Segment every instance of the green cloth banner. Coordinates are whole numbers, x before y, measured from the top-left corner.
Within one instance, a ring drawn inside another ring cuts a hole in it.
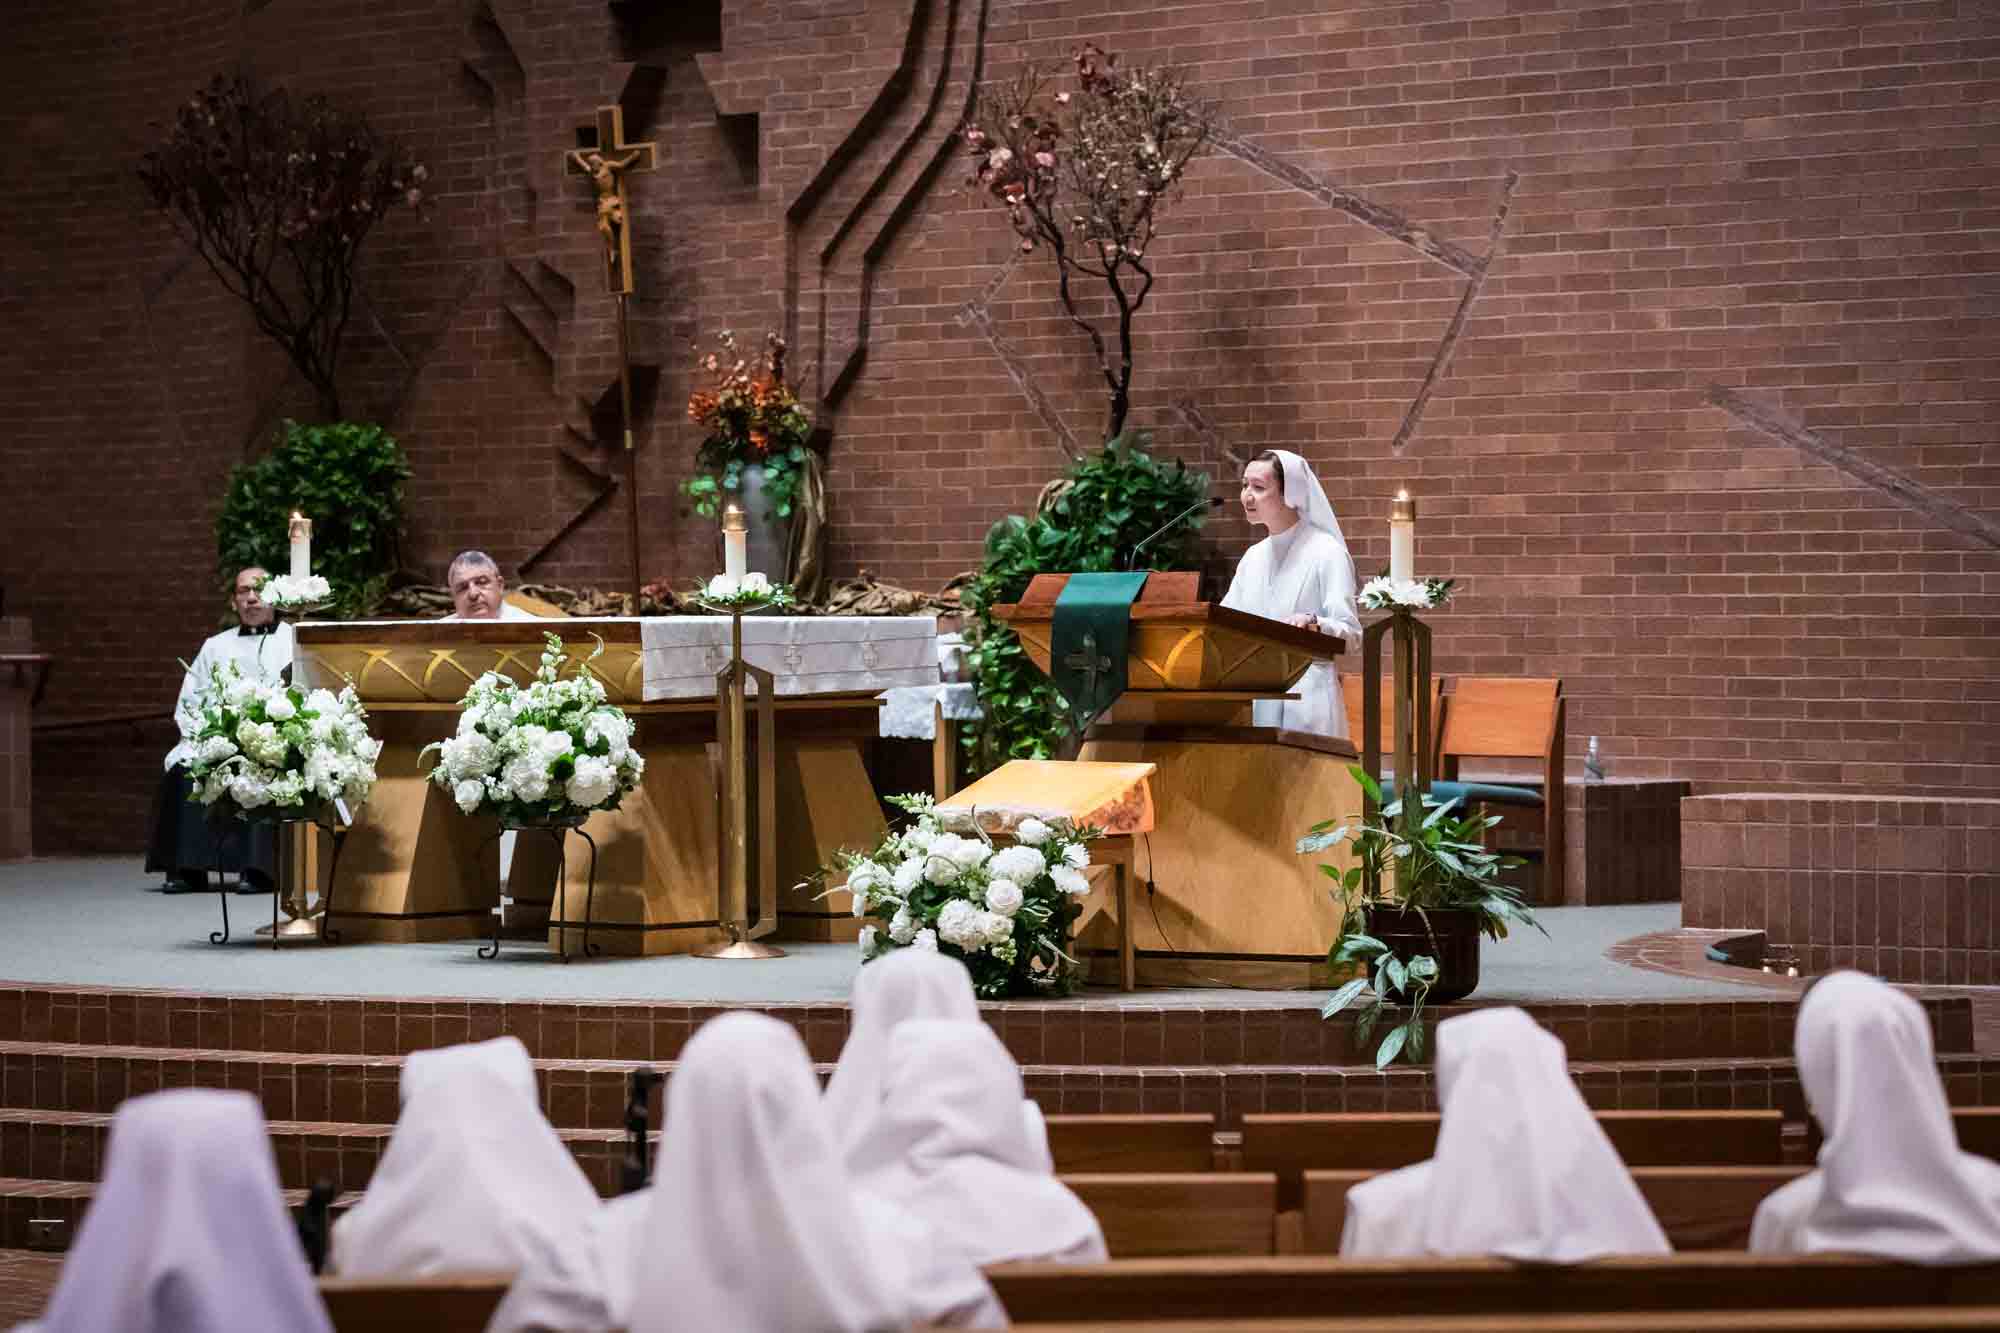
[[[1130,607],[1146,583],[1147,571],[1071,574],[1053,609],[1050,678],[1068,703],[1078,734],[1125,690]]]

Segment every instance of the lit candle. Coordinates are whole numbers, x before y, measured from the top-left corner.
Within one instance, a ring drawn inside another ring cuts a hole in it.
[[[292,577],[303,578],[310,574],[310,553],[311,521],[298,511],[293,510],[290,517],[288,534],[290,545],[290,573]]]
[[[1390,524],[1390,578],[1399,581],[1408,581],[1414,579],[1414,539],[1415,505],[1406,490],[1400,490],[1392,506]]]
[[[742,580],[747,573],[747,530],[743,512],[738,505],[730,504],[725,507],[721,525],[724,547],[725,575],[734,580]]]

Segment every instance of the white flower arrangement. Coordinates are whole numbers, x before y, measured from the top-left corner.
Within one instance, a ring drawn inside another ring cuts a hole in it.
[[[351,683],[337,694],[323,688],[305,691],[284,682],[245,676],[234,661],[219,661],[177,717],[182,741],[175,751],[185,765],[195,799],[243,818],[261,810],[280,817],[315,817],[323,806],[338,799],[351,807],[364,803],[377,777],[375,765],[383,743],[369,735],[366,712]]]
[[[1455,581],[1450,579],[1396,580],[1379,575],[1365,583],[1357,596],[1357,604],[1361,609],[1406,611],[1441,607],[1449,601]]]
[[[1020,823],[1014,843],[997,847],[974,827],[974,837],[946,831],[930,795],[890,797],[892,803],[915,817],[914,823],[864,855],[843,854],[838,863],[854,900],[854,915],[879,919],[861,930],[860,946],[864,963],[903,947],[938,950],[966,963],[979,996],[1068,993],[1078,983],[1080,970],[1068,952],[1069,930],[1090,887],[1083,871],[1091,864],[1087,846],[1100,832],[1030,818]]]
[[[309,574],[304,576],[282,575],[268,575],[257,584],[258,599],[278,611],[307,611],[319,609],[330,603],[332,596],[330,584],[323,576]]]
[[[796,605],[796,598],[790,584],[773,584],[764,573],[752,572],[739,578],[725,573],[716,575],[698,589],[697,600],[721,608],[760,608],[765,606],[788,607]]]
[[[536,678],[525,687],[494,671],[481,676],[465,694],[456,735],[426,747],[420,758],[437,749],[440,757],[428,776],[467,814],[488,813],[510,824],[537,824],[614,808],[639,785],[645,760],[632,745],[635,726],[621,709],[607,703],[602,683],[584,667],[603,652],[603,643],[568,679],[560,676],[565,656],[561,639],[549,632]]]

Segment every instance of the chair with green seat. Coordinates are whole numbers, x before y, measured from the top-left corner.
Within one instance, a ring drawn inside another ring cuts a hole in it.
[[[1496,807],[1539,811],[1541,829],[1539,899],[1546,904],[1564,901],[1566,864],[1564,788],[1565,708],[1560,678],[1460,677],[1446,698],[1438,750],[1438,778],[1430,788],[1435,799],[1461,799],[1467,808]],[[1532,760],[1541,768],[1540,781],[1464,781],[1460,776],[1462,759]]]

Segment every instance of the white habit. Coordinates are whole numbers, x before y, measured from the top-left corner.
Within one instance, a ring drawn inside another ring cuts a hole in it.
[[[544,619],[513,604],[503,600],[498,616],[490,619],[497,621],[506,622],[534,621]],[[442,617],[445,622],[460,622],[466,619],[455,613]],[[484,623],[479,620],[466,623]]]
[[[1355,603],[1356,585],[1353,563],[1329,501],[1309,466],[1296,454],[1276,450],[1282,463],[1284,503],[1299,514],[1299,521],[1284,532],[1265,537],[1245,552],[1221,605],[1281,621],[1297,614],[1312,614],[1320,632],[1342,637],[1350,647],[1360,642],[1361,628]],[[1336,670],[1330,661],[1315,662],[1292,688],[1297,700],[1258,700],[1253,705],[1254,724],[1346,739],[1347,723]]]
[[[537,1254],[518,1274],[486,1326],[485,1333],[622,1333],[631,1326],[635,1283],[646,1249],[646,1226],[654,1203],[650,1186],[602,1203],[575,1242]]]
[[[2000,1261],[2000,1164],[1961,1150],[1935,1060],[1930,1023],[1916,1000],[1876,979],[1850,971],[1833,973],[1814,984],[1798,1006],[1794,1048],[1804,1095],[1825,1136],[1816,1170],[1780,1188],[1762,1202],[1753,1221],[1750,1250],[1763,1253],[1851,1252],[1934,1266]]]
[[[184,677],[176,704],[176,719],[188,715],[196,692],[205,685],[216,666],[225,661],[234,662],[245,678],[274,681],[293,664],[293,626],[280,621],[267,633],[250,633],[235,627],[210,636],[202,645]],[[185,758],[184,745],[176,745],[166,758],[164,767],[170,769]]]
[[[526,1050],[517,1039],[506,1037],[455,1050],[428,1053],[404,1074],[400,1118],[360,1203],[334,1223],[328,1268],[344,1276],[420,1276],[459,1270],[518,1270],[538,1254],[574,1242],[601,1204],[596,1192],[546,1118],[532,1092],[534,1077]]]
[[[1666,1253],[1671,1248],[1633,1179],[1568,1074],[1564,1045],[1518,1008],[1504,1007],[1447,1019],[1436,1027],[1436,1076],[1442,1115],[1434,1158],[1372,1179],[1350,1190],[1340,1254],[1347,1259],[1493,1255],[1521,1261],[1569,1264],[1607,1255]]]
[[[331,1333],[331,1324],[283,1197],[264,1118],[253,1096],[235,1091],[180,1089],[133,1098],[118,1107],[112,1126],[101,1180],[42,1320],[20,1327],[47,1333],[271,1333]]]

